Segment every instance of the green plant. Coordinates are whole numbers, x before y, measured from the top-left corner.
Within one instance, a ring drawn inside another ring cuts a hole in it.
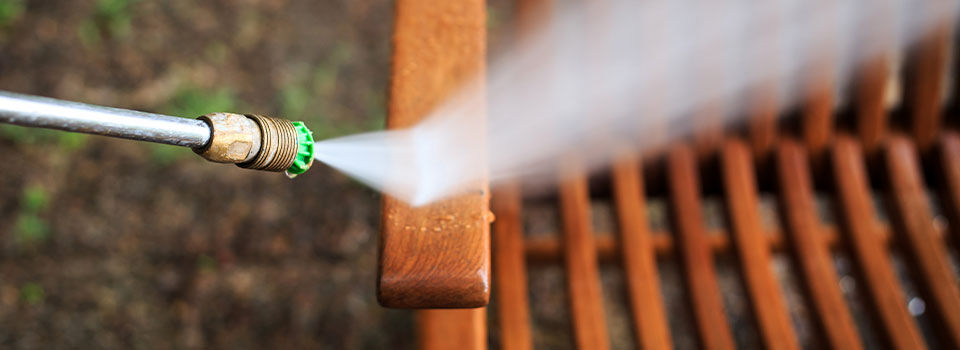
[[[18,216],[15,227],[16,231],[14,238],[17,245],[28,245],[40,242],[46,240],[49,236],[50,233],[47,224],[35,214],[29,213],[22,213]]]
[[[97,0],[92,16],[81,23],[78,29],[78,34],[83,42],[88,45],[92,45],[98,43],[101,39],[114,37],[121,38],[125,37],[131,32],[132,14],[132,5],[139,0]]]
[[[223,112],[233,110],[237,105],[237,99],[234,92],[229,88],[220,88],[211,90],[203,89],[191,85],[187,85],[180,88],[163,109],[168,114],[184,117],[195,117],[214,112]]]
[[[46,189],[40,186],[35,185],[26,187],[21,198],[21,205],[20,212],[15,223],[15,233],[14,238],[16,243],[21,244],[31,244],[45,240],[49,235],[49,229],[46,223],[39,216],[40,212],[44,210],[48,205],[49,201],[49,196]]]
[[[25,8],[23,0],[0,0],[0,27],[4,27],[10,24],[14,21],[20,18],[23,13]]]
[[[20,287],[20,297],[22,301],[30,305],[35,305],[43,302],[45,298],[45,293],[44,289],[39,283],[29,282]]]
[[[49,196],[46,189],[43,186],[33,185],[27,187],[24,191],[22,198],[22,202],[21,206],[23,210],[32,213],[36,213],[46,208],[49,202]]]
[[[6,139],[12,141],[17,144],[32,145],[56,143],[63,151],[74,151],[84,147],[89,135],[68,132],[37,128],[31,128],[6,124],[0,125],[0,138]]]

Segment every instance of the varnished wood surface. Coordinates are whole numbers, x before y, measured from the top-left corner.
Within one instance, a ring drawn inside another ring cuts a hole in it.
[[[945,245],[936,238],[934,222],[928,198],[926,194],[916,149],[913,143],[907,137],[895,135],[889,139],[884,159],[888,178],[888,190],[892,199],[893,218],[896,223],[898,238],[902,238],[905,250],[912,259],[916,277],[922,283],[927,302],[938,319],[937,325],[941,328],[940,333],[950,348],[960,348],[960,292],[954,275],[949,266]]]
[[[383,200],[378,289],[378,299],[383,306],[401,308],[428,308],[479,307],[487,304],[489,297],[490,254],[489,237],[488,191],[486,183],[476,183],[470,193],[421,207],[413,207],[387,195]],[[401,128],[414,125],[444,99],[483,73],[485,63],[486,17],[485,2],[481,0],[438,2],[426,0],[398,0],[396,5],[393,60],[388,121],[388,128]]]
[[[531,325],[527,285],[526,262],[524,250],[521,191],[518,184],[510,183],[494,188],[491,206],[497,217],[493,225],[493,259],[496,304],[498,312],[499,329],[503,350],[527,350],[532,348]]]
[[[827,244],[823,241],[820,220],[816,214],[813,193],[813,185],[807,156],[800,144],[785,138],[780,144],[777,154],[777,174],[779,178],[779,192],[790,244],[812,308],[815,312],[824,340],[824,346],[834,349],[863,349],[862,344],[849,309],[840,290],[838,279]]]
[[[733,349],[735,346],[721,297],[714,266],[713,255],[708,242],[701,212],[700,193],[695,155],[691,149],[684,145],[675,145],[670,149],[667,160],[672,221],[675,228],[679,254],[683,267],[683,272],[687,292],[693,312],[701,347],[709,349]]]
[[[838,136],[832,151],[833,176],[844,228],[843,232],[849,243],[849,248],[861,271],[878,323],[882,329],[881,334],[893,349],[925,349],[926,344],[913,317],[907,310],[907,302],[896,275],[886,245],[879,230],[870,197],[870,188],[865,167],[865,160],[857,143],[847,136]]]
[[[764,346],[769,349],[799,349],[799,344],[792,325],[780,286],[773,273],[769,245],[765,236],[766,232],[762,226],[757,198],[757,188],[751,154],[745,143],[735,139],[729,139],[725,143],[721,152],[722,172],[727,208],[735,250],[740,259],[740,266]]]
[[[474,350],[487,349],[486,308],[476,308],[474,309],[425,310],[417,310],[417,323],[418,337],[420,348],[426,350],[469,349]]]
[[[565,165],[559,188],[559,202],[563,232],[563,250],[574,336],[578,349],[609,349],[609,336],[607,331],[598,266],[591,216],[588,185],[584,170],[574,160]]]
[[[953,32],[956,18],[954,14],[944,22],[939,24],[925,35],[908,54],[905,69],[905,98],[904,102],[913,138],[918,148],[925,151],[934,145],[941,128],[943,97],[947,82],[948,59],[953,49]],[[956,11],[956,3],[948,7]]]
[[[613,194],[619,228],[619,249],[627,286],[628,300],[637,343],[644,349],[669,349],[673,347],[669,332],[668,324],[660,289],[660,283],[656,263],[656,254],[646,216],[642,173],[639,159],[631,154],[625,154],[614,164],[612,174]]]

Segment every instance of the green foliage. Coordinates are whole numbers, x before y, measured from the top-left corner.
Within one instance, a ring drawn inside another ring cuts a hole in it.
[[[65,132],[61,132],[57,134],[57,142],[61,149],[68,151],[74,151],[83,148],[86,144],[87,138],[88,140],[88,135],[79,133]]]
[[[15,232],[14,239],[17,244],[30,244],[43,241],[48,237],[50,232],[46,223],[39,217],[39,213],[45,209],[49,203],[49,195],[46,189],[40,186],[32,185],[25,189],[21,199],[21,210],[15,223]]]
[[[46,189],[41,186],[34,185],[26,188],[24,191],[22,199],[21,208],[28,213],[36,213],[46,208],[49,202],[49,196]]]
[[[0,0],[0,27],[4,27],[19,19],[24,12],[25,8],[23,0]]]
[[[18,217],[15,226],[16,231],[14,237],[15,242],[19,245],[30,245],[44,241],[50,236],[50,230],[46,223],[34,213],[21,213]]]
[[[29,282],[20,287],[20,299],[24,302],[30,305],[35,305],[39,304],[43,302],[45,298],[45,292],[43,287],[37,283]]]
[[[225,112],[234,110],[237,105],[237,99],[235,94],[230,88],[220,88],[212,90],[203,89],[188,85],[180,88],[163,110],[168,114],[183,117],[197,117],[206,114],[216,112]]]
[[[18,144],[31,146],[45,144],[56,144],[64,151],[75,151],[83,148],[86,144],[88,136],[84,134],[38,128],[31,128],[6,124],[0,125],[0,139],[6,139]]]
[[[103,39],[110,38],[123,38],[130,34],[132,19],[132,5],[139,0],[97,0],[91,17],[81,23],[78,29],[78,34],[82,42],[89,46],[97,44]]]
[[[182,147],[162,144],[148,143],[150,159],[156,164],[162,167],[168,166],[185,157],[191,153]]]

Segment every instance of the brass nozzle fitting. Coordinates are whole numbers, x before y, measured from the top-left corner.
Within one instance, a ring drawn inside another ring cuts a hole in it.
[[[195,148],[194,151],[210,161],[224,163],[233,163],[243,168],[278,172],[288,170],[294,163],[300,149],[301,142],[298,138],[298,131],[293,123],[288,120],[256,115],[244,115],[229,113],[214,113],[198,117],[210,126],[211,132],[210,141],[203,147]]]

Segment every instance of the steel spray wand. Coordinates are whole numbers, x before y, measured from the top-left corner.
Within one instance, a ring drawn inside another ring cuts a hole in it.
[[[222,163],[233,163],[243,168],[278,172],[285,171],[289,175],[297,175],[307,171],[312,164],[314,149],[312,132],[301,122],[256,115],[245,115],[230,113],[212,113],[193,119],[67,101],[0,91],[0,122],[30,127],[46,128],[188,147],[207,160]]]

